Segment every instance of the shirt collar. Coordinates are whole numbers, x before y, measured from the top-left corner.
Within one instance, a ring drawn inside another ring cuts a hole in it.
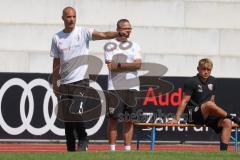
[[[208,79],[205,81],[202,80],[200,75],[198,73],[197,76],[198,78],[202,84],[207,84],[209,79],[209,76]]]

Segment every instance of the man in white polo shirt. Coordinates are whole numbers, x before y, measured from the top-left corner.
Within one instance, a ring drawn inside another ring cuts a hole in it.
[[[76,12],[74,8],[70,7],[65,7],[62,14],[62,19],[64,22],[64,29],[53,36],[51,50],[50,54],[53,58],[53,78],[52,80],[54,92],[58,97],[60,95],[61,104],[59,104],[59,111],[60,115],[57,115],[64,121],[65,125],[66,142],[68,151],[75,151],[75,144],[76,138],[74,134],[76,131],[79,142],[80,142],[79,149],[84,151],[87,150],[87,146],[88,142],[87,135],[83,121],[81,115],[84,107],[84,96],[86,89],[89,85],[89,77],[87,71],[88,65],[89,41],[92,40],[110,39],[122,36],[127,35],[127,31],[111,32],[99,32],[93,29],[83,27],[79,27],[75,26],[76,22]],[[60,86],[59,88],[58,82],[60,82]],[[72,100],[74,102],[72,105]]]
[[[128,40],[132,29],[130,22],[126,19],[120,19],[117,23],[117,31],[127,31],[128,34],[125,36],[121,36],[109,41],[104,47],[105,53],[105,62],[107,65],[109,70],[108,81],[108,96],[107,103],[109,114],[108,135],[110,147],[110,151],[115,151],[115,147],[117,135],[117,121],[124,121],[123,134],[125,150],[127,151],[131,150],[131,144],[133,133],[133,123],[131,118],[130,118],[132,114],[136,114],[136,105],[137,103],[136,98],[136,94],[139,89],[140,84],[137,71],[141,66],[141,61],[140,48],[138,44],[134,42]]]

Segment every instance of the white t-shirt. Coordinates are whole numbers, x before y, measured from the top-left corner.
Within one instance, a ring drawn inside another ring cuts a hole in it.
[[[137,59],[141,59],[140,50],[140,48],[138,44],[134,42],[129,41],[125,42],[120,42],[115,39],[113,39],[106,43],[104,47],[105,52],[104,54],[105,58],[105,62],[110,61],[114,61],[118,63],[131,63],[135,60]],[[140,81],[139,80],[137,71],[114,72],[109,71],[108,80],[108,90],[121,90],[134,89],[139,90]]]
[[[76,26],[72,32],[68,33],[61,31],[57,33],[53,36],[51,49],[50,54],[52,57],[56,58],[60,58],[60,74],[61,78],[60,83],[62,84],[66,84],[78,81],[84,79],[89,78],[89,76],[87,72],[88,65],[88,58],[87,56],[81,57],[81,56],[90,54],[89,53],[89,41],[92,40],[92,34],[94,30],[95,29],[90,29],[82,27],[78,27]]]

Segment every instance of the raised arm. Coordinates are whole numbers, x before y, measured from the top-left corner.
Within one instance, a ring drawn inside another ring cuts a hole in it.
[[[110,32],[99,32],[94,30],[92,34],[92,40],[100,40],[107,39],[111,39],[122,36],[126,36],[128,35],[127,31],[122,31],[114,32],[108,31]]]

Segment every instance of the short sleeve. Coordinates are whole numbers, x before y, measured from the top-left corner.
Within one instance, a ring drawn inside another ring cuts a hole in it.
[[[92,40],[92,35],[94,31],[94,28],[84,28],[84,30],[86,34],[86,40],[88,41]]]
[[[213,85],[213,95],[216,95],[216,89],[217,83],[216,85],[216,80],[214,80]]]
[[[188,95],[192,95],[194,88],[193,89],[194,85],[192,80],[189,80],[184,84],[183,89],[184,94]]]
[[[55,39],[55,37],[53,37],[52,40],[51,48],[50,52],[50,56],[56,58],[60,58],[60,57],[59,54],[60,56],[59,51],[57,47],[57,43]]]
[[[139,45],[135,43],[135,47],[134,48],[135,54],[134,58],[135,60],[138,59],[142,59],[141,54],[140,55],[141,51],[140,46]]]
[[[105,62],[110,61],[112,61],[113,55],[113,51],[116,46],[115,46],[113,42],[107,42],[104,46],[104,54]]]

